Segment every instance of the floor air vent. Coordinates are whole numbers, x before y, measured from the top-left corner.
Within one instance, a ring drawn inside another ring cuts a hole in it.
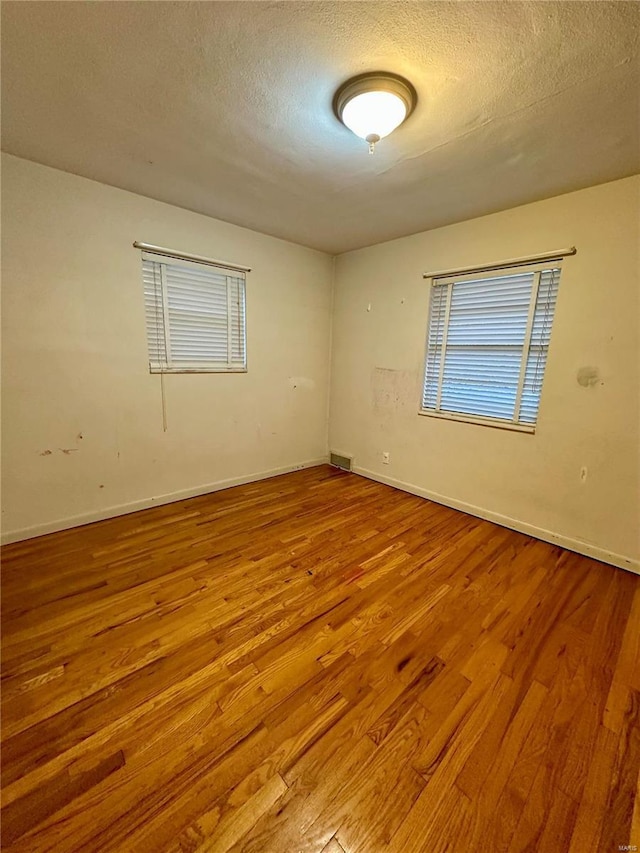
[[[352,470],[352,459],[348,457],[332,452],[330,454],[330,464],[341,469],[341,470],[350,471]]]

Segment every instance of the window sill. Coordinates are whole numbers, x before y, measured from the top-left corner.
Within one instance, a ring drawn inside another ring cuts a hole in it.
[[[150,374],[195,374],[216,373],[220,374],[229,373],[246,373],[248,372],[246,367],[234,367],[230,368],[224,367],[218,368],[150,368],[149,370]]]
[[[486,418],[470,415],[446,412],[439,412],[421,409],[417,413],[422,416],[433,417],[447,420],[479,425],[529,434],[535,434],[535,425],[524,425],[496,419]]]

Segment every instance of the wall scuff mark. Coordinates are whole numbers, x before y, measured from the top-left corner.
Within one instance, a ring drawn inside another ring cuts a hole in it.
[[[415,372],[407,370],[398,370],[387,368],[375,367],[372,373],[372,403],[374,411],[378,412],[382,410],[398,411],[412,405],[416,392],[416,381]]]

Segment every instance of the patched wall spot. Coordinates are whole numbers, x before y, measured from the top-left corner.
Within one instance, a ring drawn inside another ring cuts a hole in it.
[[[599,372],[597,367],[586,366],[580,368],[577,373],[577,382],[582,387],[593,387],[598,383],[599,377]]]

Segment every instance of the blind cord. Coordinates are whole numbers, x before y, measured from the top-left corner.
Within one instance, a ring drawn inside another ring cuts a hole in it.
[[[548,319],[552,320],[551,309],[551,305],[555,290],[557,270],[552,270],[550,280],[548,284],[542,321],[542,328],[540,334],[540,343],[536,359],[532,384],[532,389],[534,393],[541,393],[541,387],[542,377],[541,373],[543,358],[543,352],[546,359],[546,348],[544,343],[547,332]],[[538,382],[540,382],[540,389],[538,390]]]
[[[166,319],[163,307],[162,285],[162,274],[160,265],[154,262],[154,278],[156,302],[156,319],[161,316],[162,320],[162,361],[165,367],[168,363],[167,343],[166,328]],[[165,373],[161,369],[160,376],[162,417],[163,432],[167,432],[167,414],[165,380]],[[158,349],[160,352],[160,338],[158,333],[161,325],[156,321],[156,331],[158,343]],[[158,293],[158,278],[160,285]]]
[[[161,371],[160,376],[161,393],[162,409],[162,415],[163,431],[166,432],[167,430],[167,413],[166,402],[165,379],[165,373]]]

